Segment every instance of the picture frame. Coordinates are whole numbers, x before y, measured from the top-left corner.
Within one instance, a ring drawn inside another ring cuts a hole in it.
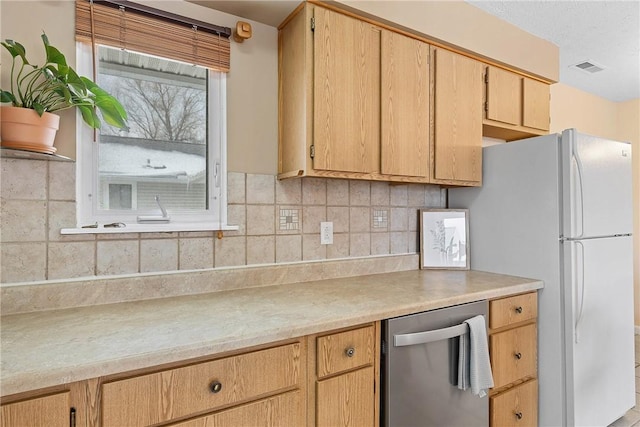
[[[469,229],[469,209],[421,209],[419,213],[420,247],[420,269],[449,269],[470,270]]]

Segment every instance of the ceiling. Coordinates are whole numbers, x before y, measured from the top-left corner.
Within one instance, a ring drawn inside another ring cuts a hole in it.
[[[615,102],[640,98],[640,0],[619,0],[597,1],[575,0],[513,0],[501,1],[467,0],[468,3],[517,26],[534,35],[554,43],[560,49],[560,82]],[[277,27],[282,21],[301,1],[295,0],[190,0],[192,2]],[[581,70],[572,66],[587,61],[604,69],[595,73]]]

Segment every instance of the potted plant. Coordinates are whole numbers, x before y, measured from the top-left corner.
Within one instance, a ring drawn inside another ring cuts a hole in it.
[[[46,63],[41,66],[33,65],[27,60],[24,46],[17,42],[8,39],[1,43],[12,57],[10,80],[10,90],[0,89],[0,102],[12,105],[0,107],[1,143],[4,146],[51,153],[55,151],[52,144],[59,124],[59,116],[51,113],[75,107],[79,109],[85,123],[94,128],[101,128],[101,119],[97,112],[99,109],[104,122],[119,128],[126,127],[127,114],[121,104],[113,97],[88,78],[79,76],[67,63],[65,57],[58,49],[51,45],[45,33],[41,36],[46,52]]]

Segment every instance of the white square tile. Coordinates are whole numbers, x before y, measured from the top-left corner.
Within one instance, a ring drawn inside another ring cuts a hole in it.
[[[95,259],[96,249],[96,242],[53,242],[48,244],[48,256],[47,279],[63,279],[90,276],[94,276],[96,269]]]
[[[272,236],[248,236],[246,246],[247,265],[264,264],[270,264],[275,262],[275,237],[271,235]]]
[[[275,234],[275,205],[247,205],[247,235],[270,235]]]
[[[302,261],[302,235],[276,235],[276,262],[280,263],[287,262]]]
[[[350,207],[350,223],[349,229],[351,233],[366,232],[368,233],[371,229],[371,211],[369,207]]]
[[[49,200],[72,201],[76,201],[76,164],[73,162],[49,162]]]
[[[2,242],[24,242],[45,241],[47,234],[46,230],[47,210],[47,202],[36,200],[12,200],[2,199],[0,202],[0,216],[1,230],[0,237]]]
[[[407,206],[408,200],[408,185],[394,185],[390,187],[390,206]]]
[[[350,250],[349,254],[353,257],[363,256],[367,256],[371,254],[371,233],[350,233]]]
[[[302,238],[303,255],[302,258],[304,260],[320,260],[326,258],[327,251],[327,247],[333,245],[322,245],[320,241],[320,234],[305,234]]]
[[[96,275],[102,275],[130,274],[139,272],[139,240],[122,240],[118,241],[97,241],[97,260]]]
[[[200,238],[181,238],[179,241],[179,269],[181,270],[202,269],[213,268],[214,262],[214,242],[213,237],[204,237]]]
[[[383,232],[385,233],[371,233],[371,255],[384,255],[389,254],[390,250],[390,238],[389,233]]]
[[[333,179],[327,179],[326,183],[327,189],[327,200],[326,202],[328,206],[349,206],[349,181],[345,180]]]
[[[345,233],[349,232],[349,212],[350,208],[345,206],[328,206],[327,209],[327,221],[333,222],[333,229],[334,233]]]
[[[247,204],[269,204],[273,205],[275,202],[275,176],[271,175],[253,174],[246,174],[246,196]]]
[[[0,158],[1,169],[0,173],[2,181],[0,188],[0,195],[5,199],[38,200],[46,201],[48,184],[47,175],[47,161],[20,159],[14,159]]]
[[[276,199],[276,204],[297,205],[302,204],[302,181],[299,179],[293,179],[277,180],[275,181]]]
[[[140,241],[140,272],[147,272],[170,271],[178,270],[178,239],[144,239]]]
[[[385,182],[379,182],[371,182],[371,206],[383,206],[381,207],[389,206],[390,202],[390,185]]]
[[[327,180],[322,178],[302,178],[302,200],[304,205],[326,205],[327,199]]]
[[[371,200],[370,183],[367,181],[360,181],[354,180],[350,182],[350,186],[349,190],[350,194],[350,206],[370,206]]]
[[[306,206],[303,208],[302,227],[303,233],[307,234],[312,233],[320,233],[320,223],[326,221],[326,214],[327,208],[324,206]]]
[[[214,245],[215,267],[235,266],[244,265],[246,264],[246,237],[242,236],[232,236],[226,237],[226,236],[221,239],[215,239]]]
[[[42,280],[46,279],[47,244],[42,241],[37,243],[4,243],[0,245],[0,280],[4,283],[10,283]]]

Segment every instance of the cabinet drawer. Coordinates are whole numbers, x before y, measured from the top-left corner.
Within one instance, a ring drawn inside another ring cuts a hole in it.
[[[374,326],[368,326],[358,329],[324,336],[317,338],[317,376],[320,378],[347,370],[373,363],[375,347],[374,340]]]
[[[537,380],[531,380],[505,392],[491,397],[490,400],[490,410],[491,426],[496,427],[506,426],[529,427],[537,427]]]
[[[262,400],[246,404],[216,413],[176,424],[171,425],[175,427],[194,427],[227,426],[273,427],[280,426],[284,427],[302,425],[304,424],[304,406],[301,391],[297,390]]]
[[[536,324],[531,324],[495,334],[490,335],[490,341],[491,363],[494,381],[494,388],[498,388],[523,378],[536,376],[537,356],[537,328]]]
[[[516,323],[537,318],[537,294],[534,292],[491,301],[490,302],[490,317],[489,326],[492,330]]]
[[[56,427],[68,427],[70,422],[70,405],[69,400],[70,396],[70,392],[63,392],[48,396],[36,398],[24,401],[3,405],[0,407],[0,425],[5,426]]]
[[[301,380],[301,347],[300,342],[282,346],[169,370],[104,384],[102,388],[103,427],[140,426],[169,421],[173,419],[245,401],[297,386]],[[214,384],[219,385],[214,392]]]

